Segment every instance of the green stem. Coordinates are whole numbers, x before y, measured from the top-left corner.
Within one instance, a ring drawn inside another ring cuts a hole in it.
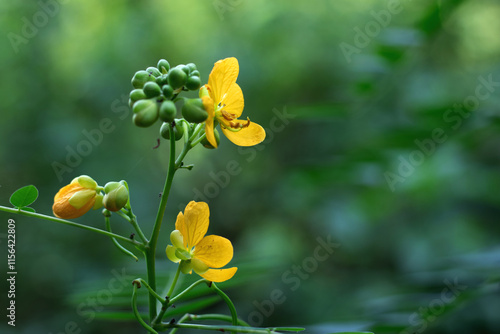
[[[194,288],[202,283],[207,283],[209,282],[204,279],[200,279],[192,284],[187,288],[183,291],[173,298],[171,298],[167,306],[170,306],[182,298],[183,296]]]
[[[176,168],[175,163],[175,137],[173,128],[169,126],[170,144],[170,148],[169,165],[166,179],[160,203],[154,226],[153,230],[146,254],[146,259],[148,279],[149,284],[153,290],[156,290],[155,258],[157,242],[168,198]],[[150,322],[157,316],[156,305],[156,301],[150,294],[149,303]]]
[[[229,331],[243,333],[266,334],[279,334],[279,332],[274,331],[270,328],[260,328],[241,326],[217,325],[212,325],[192,324],[180,323],[180,321],[175,324],[170,324],[164,323],[160,326],[157,326],[161,329],[176,328],[187,328],[204,330],[223,331]]]
[[[170,288],[167,294],[167,298],[163,300],[162,304],[162,308],[154,320],[153,318],[152,324],[153,326],[158,323],[161,323],[162,319],[170,305],[170,300],[169,298],[173,292],[179,277],[180,271],[180,265],[179,265],[177,270]]]
[[[211,282],[211,288],[215,290],[218,295],[224,300],[228,307],[229,307],[232,318],[232,325],[237,326],[238,324],[238,318],[235,306],[234,305],[230,298],[221,290],[217,287],[215,283]]]
[[[137,263],[138,259],[132,252],[122,246],[116,239],[117,238],[111,238],[116,247],[121,251],[127,255],[131,256],[132,257],[136,260]],[[111,227],[110,221],[109,217],[105,217],[105,221],[106,227],[109,232],[112,232]]]
[[[133,283],[132,302],[132,306],[133,312],[135,316],[142,326],[146,329],[151,333],[158,334],[157,332],[146,323],[140,314],[137,307],[137,294],[138,284],[135,280]]]
[[[132,281],[140,284],[139,287],[140,287],[143,285],[147,288],[150,294],[151,294],[162,303],[166,303],[166,299],[157,294],[156,291],[153,290],[144,279],[140,278],[139,278]]]
[[[116,213],[123,218],[129,222],[134,228],[141,240],[145,243],[149,242],[138,224],[136,217],[133,213],[131,209],[127,209],[126,212],[122,211],[117,211]]]
[[[196,141],[192,142],[191,146],[192,148],[196,146],[198,144],[204,139],[206,138],[206,134],[203,134],[203,135],[199,137]]]
[[[130,243],[140,248],[144,246],[143,245],[129,238],[103,230],[89,226],[58,218],[46,215],[24,211],[15,208],[11,208],[0,206],[0,211],[4,211],[25,216],[38,218],[63,224],[83,229],[94,232],[114,238],[125,242]]]
[[[233,319],[232,316],[230,316],[219,314],[205,314],[203,315],[190,315],[189,320],[218,320],[232,323]],[[238,319],[238,321],[237,325],[239,326],[243,326],[250,327],[250,325],[244,321],[240,319]]]

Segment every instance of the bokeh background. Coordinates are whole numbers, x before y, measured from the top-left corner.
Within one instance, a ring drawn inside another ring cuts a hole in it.
[[[363,330],[379,333],[499,333],[500,198],[500,65],[500,4],[493,0],[352,1],[344,0],[292,1],[237,0],[191,1],[23,1],[0,1],[0,113],[0,204],[8,206],[10,194],[23,185],[35,184],[41,196],[33,206],[41,213],[50,213],[54,193],[77,175],[89,174],[101,184],[126,178],[131,188],[133,207],[147,233],[151,230],[167,165],[168,148],[164,141],[156,150],[159,124],[147,129],[133,127],[127,101],[132,74],[166,57],[172,65],[195,62],[205,83],[214,62],[232,55],[240,60],[239,83],[245,95],[245,115],[268,129],[265,143],[241,150],[224,138],[216,151],[197,147],[185,160],[196,165],[192,171],[181,171],[176,176],[159,243],[158,262],[160,281],[166,284],[174,267],[163,254],[176,215],[191,199],[207,201],[211,207],[211,233],[231,238],[235,248],[233,263],[241,268],[235,278],[226,284],[226,292],[234,299],[241,318],[260,326],[305,326],[308,333]],[[135,333],[144,331],[130,316],[130,280],[144,274],[144,260],[137,263],[121,254],[107,238],[61,225],[0,212],[0,229],[2,333]],[[16,328],[6,326],[7,219],[15,218],[17,243]],[[215,297],[196,295],[192,306],[210,308],[193,312],[229,312]],[[92,211],[77,221],[103,228],[101,214]],[[112,228],[126,236],[131,228],[115,218]],[[113,124],[107,134],[99,131],[102,121]],[[94,134],[95,143],[85,146],[88,133]],[[183,286],[196,277],[184,277]]]

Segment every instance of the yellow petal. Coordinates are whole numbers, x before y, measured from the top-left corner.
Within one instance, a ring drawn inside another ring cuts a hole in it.
[[[205,129],[206,137],[210,144],[215,148],[217,148],[217,142],[215,138],[214,131],[214,102],[210,97],[206,96],[205,95],[202,99],[203,105],[208,114],[208,118],[205,122]]]
[[[181,261],[175,254],[176,248],[171,245],[168,245],[166,249],[166,254],[169,260],[173,261],[171,262],[177,263]]]
[[[214,101],[220,101],[223,97],[223,96],[236,81],[239,73],[239,65],[237,59],[233,57],[231,57],[216,62],[209,76],[208,84],[211,89],[211,95]]]
[[[197,202],[191,201],[186,207],[184,214],[184,222],[186,231],[183,234],[185,243],[187,241],[187,247],[190,248],[196,246],[202,239],[205,235],[208,229],[209,223],[209,208],[206,202]]]
[[[214,235],[210,235],[203,238],[196,246],[194,252],[194,256],[202,261],[212,268],[219,268],[224,266],[229,263],[233,256],[233,248],[231,242],[227,239],[223,237]]]
[[[199,275],[209,281],[216,282],[222,282],[228,280],[233,277],[237,270],[237,267],[231,267],[233,268],[223,269],[209,269],[205,274],[201,275]]]
[[[244,107],[244,99],[242,91],[238,84],[234,83],[234,84],[230,86],[228,90],[223,96],[221,100],[216,101],[221,104],[223,110],[231,114],[234,114],[236,118],[240,117],[243,111]]]
[[[192,269],[199,275],[201,275],[205,273],[209,270],[209,266],[202,261],[196,258],[192,258],[191,261]]]
[[[222,127],[222,131],[229,140],[235,144],[239,146],[253,146],[258,144],[262,142],[265,138],[266,134],[264,129],[259,125],[253,122],[252,121],[248,127],[244,128],[237,132],[233,132]],[[232,122],[237,122],[242,124],[246,124],[248,122],[245,120],[236,120]]]

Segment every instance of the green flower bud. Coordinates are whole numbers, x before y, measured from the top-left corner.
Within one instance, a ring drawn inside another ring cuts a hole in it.
[[[173,89],[170,85],[166,84],[168,85],[163,85],[162,88],[163,95],[168,99],[170,99],[173,95]]]
[[[190,68],[188,66],[184,65],[178,65],[179,68],[184,71],[186,75],[189,75],[190,72]]]
[[[201,85],[201,81],[199,77],[197,76],[190,76],[187,80],[186,85],[185,85],[187,89],[192,90],[197,90],[199,89]]]
[[[189,68],[190,72],[191,74],[193,70],[194,71],[197,70],[197,66],[193,63],[188,63],[186,66]]]
[[[121,186],[122,184],[119,182],[111,181],[113,182],[108,182],[104,187],[104,192],[107,194]]]
[[[177,67],[174,68],[169,71],[168,76],[168,82],[171,87],[175,90],[180,88],[183,87],[187,80],[187,75],[181,68]]]
[[[149,98],[153,98],[158,96],[161,95],[161,89],[159,85],[155,82],[148,82],[144,84],[143,90],[145,95]]]
[[[86,175],[82,175],[76,178],[77,181],[82,187],[95,190],[97,187],[97,182],[93,179],[90,177]]]
[[[177,113],[177,109],[173,101],[167,100],[168,101],[163,101],[160,107],[159,112],[159,117],[163,122],[167,122],[169,123],[173,121]]]
[[[207,118],[208,114],[203,107],[202,99],[198,98],[196,99],[190,99],[186,100],[182,108],[182,115],[188,122],[193,123],[200,123],[204,122]]]
[[[130,108],[134,108],[133,107],[136,101],[133,101],[130,97],[128,100],[128,104]]]
[[[190,76],[195,76],[200,77],[200,72],[198,70],[194,70],[190,72]]]
[[[151,75],[147,72],[142,70],[135,73],[131,81],[132,85],[134,88],[139,89],[143,88],[144,84],[149,81],[154,81],[155,77]]]
[[[68,201],[70,205],[74,207],[75,209],[79,209],[86,205],[87,204],[96,196],[96,191],[92,189],[84,189],[86,190],[82,190],[78,191],[71,196]]]
[[[177,141],[181,139],[184,133],[184,127],[182,126],[182,122],[177,119],[173,121],[177,124],[173,128],[175,140]],[[163,123],[160,129],[160,135],[165,139],[169,140],[170,138],[170,134],[169,129],[171,125],[170,123]]]
[[[158,70],[162,72],[163,74],[167,74],[170,69],[170,65],[168,61],[164,59],[160,59],[157,65]]]
[[[212,149],[216,148],[212,146],[205,136],[201,141],[202,146],[208,149]],[[220,143],[220,136],[218,130],[214,128],[214,136],[216,140],[218,146]]]
[[[130,92],[130,99],[134,102],[141,100],[146,98],[146,96],[143,90],[141,89],[135,89]]]
[[[170,241],[171,241],[173,246],[180,249],[185,249],[183,241],[183,236],[179,230],[175,230],[171,232],[170,237]]]
[[[125,185],[119,183],[119,186],[108,193],[107,192],[103,199],[103,204],[106,209],[110,211],[115,212],[121,210],[127,203],[129,199],[129,194],[127,189]]]
[[[162,73],[155,67],[149,67],[146,69],[146,73],[147,72],[152,75],[156,77],[162,76],[161,75]]]
[[[156,83],[161,87],[166,84],[168,84],[168,77],[165,73],[164,75],[162,75],[156,78]]]
[[[134,111],[133,120],[134,124],[140,127],[148,127],[154,124],[158,118],[159,114],[158,113],[158,107],[156,102],[151,100],[140,100],[135,103],[133,107],[133,113]]]

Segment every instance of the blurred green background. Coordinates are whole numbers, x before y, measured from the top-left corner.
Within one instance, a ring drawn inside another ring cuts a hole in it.
[[[6,0],[1,2],[0,81],[0,203],[8,206],[10,194],[22,185],[35,184],[41,196],[34,206],[41,213],[50,213],[54,193],[77,175],[89,174],[101,184],[126,178],[131,188],[133,206],[146,232],[151,230],[168,161],[168,148],[164,141],[156,150],[159,124],[145,130],[133,126],[127,103],[133,72],[156,64],[161,57],[173,64],[195,62],[205,83],[215,60],[236,56],[240,64],[239,83],[246,97],[244,114],[267,129],[267,140],[258,146],[242,150],[223,138],[218,150],[194,149],[185,160],[196,168],[177,173],[159,243],[158,268],[163,284],[174,267],[163,254],[176,215],[191,199],[208,201],[211,209],[211,233],[231,238],[235,248],[233,263],[241,269],[226,285],[226,292],[234,299],[241,318],[260,326],[305,326],[308,333],[331,333],[335,331],[366,330],[378,333],[499,333],[500,196],[500,63],[500,2],[492,0],[354,1],[341,0],[295,1],[235,0],[193,1],[77,1],[47,0],[24,2]],[[145,276],[143,259],[137,263],[123,256],[107,238],[61,225],[1,213],[0,248],[2,274],[6,278],[7,220],[15,218],[17,239],[16,328],[6,326],[6,279],[1,282],[1,333],[144,333],[135,320],[128,320],[131,279]],[[112,130],[94,136],[95,143],[85,147],[86,133],[95,133],[105,118],[111,121]],[[102,215],[93,211],[77,221],[103,228]],[[131,228],[115,218],[114,229],[126,236]],[[207,310],[229,313],[222,303],[215,303]],[[86,153],[78,158],[67,156],[78,149]],[[55,172],[54,164],[68,165],[66,170]],[[237,173],[227,173],[236,163]],[[335,246],[317,248],[331,241]],[[184,277],[183,285],[196,277]]]

